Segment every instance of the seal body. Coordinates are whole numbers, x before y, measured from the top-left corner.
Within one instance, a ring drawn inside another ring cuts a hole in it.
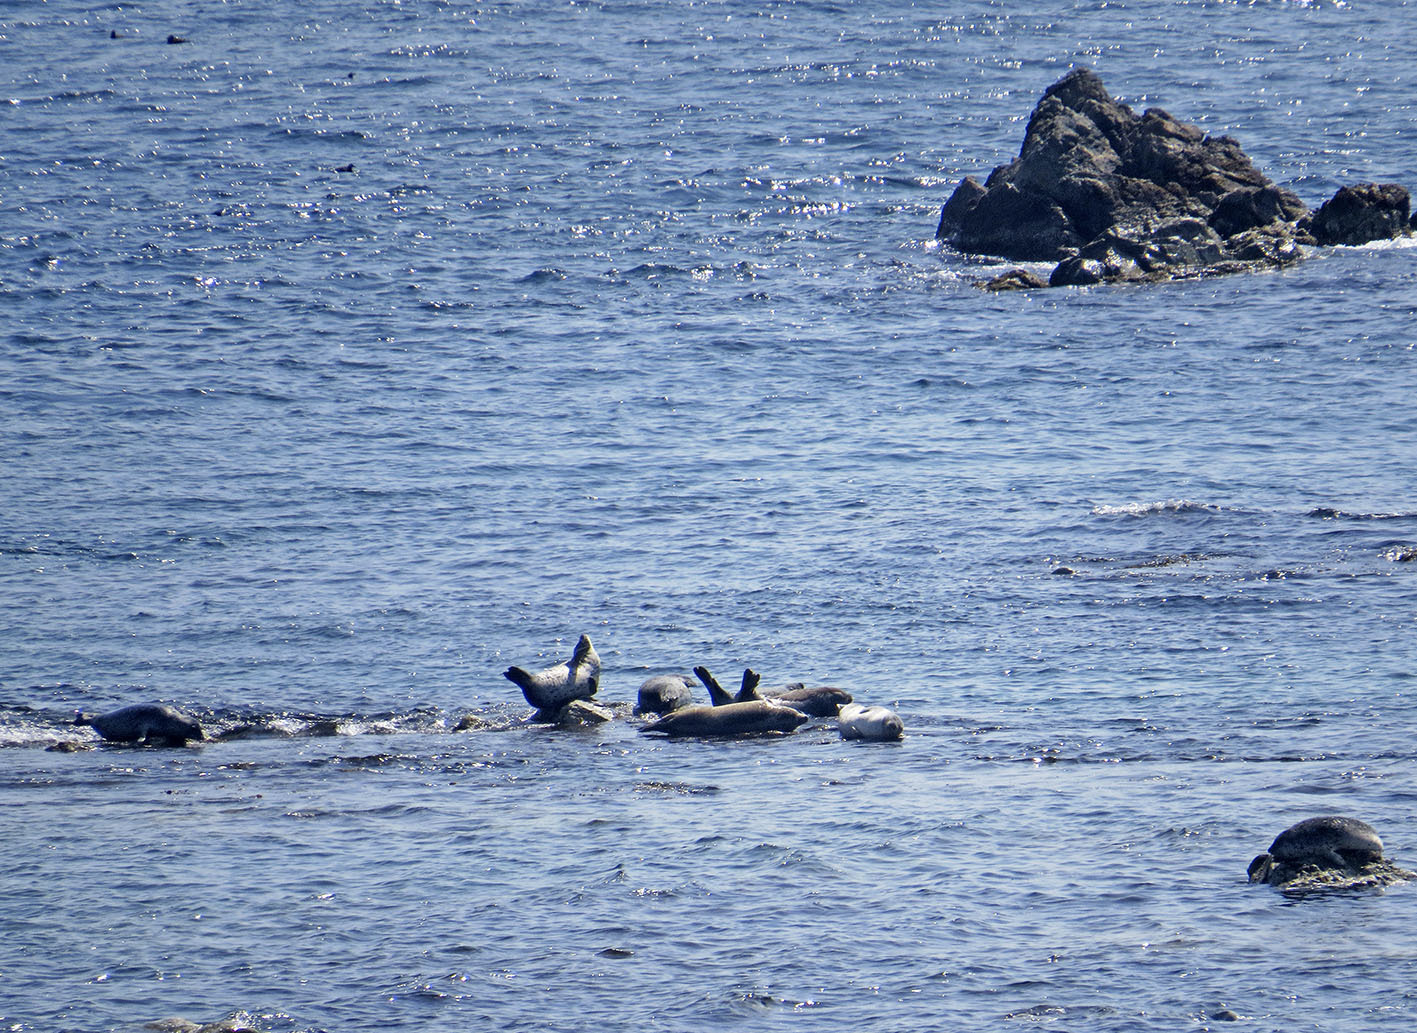
[[[852,703],[854,697],[843,689],[828,686],[814,687],[795,685],[780,691],[770,691],[765,693],[765,697],[791,706],[815,717],[835,717],[842,706]]]
[[[695,683],[691,677],[682,675],[661,675],[648,678],[639,688],[636,707],[633,711],[637,714],[667,714],[692,704],[692,688]]]
[[[840,707],[837,717],[839,730],[843,739],[857,739],[875,741],[898,741],[904,736],[903,722],[895,712],[883,706],[865,706],[854,703],[848,703]]]
[[[767,700],[749,700],[714,706],[693,706],[675,711],[646,726],[641,730],[647,733],[662,733],[671,737],[726,737],[770,733],[790,733],[808,720],[807,715],[793,708]]]
[[[515,666],[509,668],[503,673],[505,677],[521,688],[528,703],[538,708],[537,720],[552,720],[561,709],[574,700],[590,700],[597,690],[601,664],[588,636],[583,634],[579,639],[570,660],[533,673]]]
[[[1289,882],[1305,867],[1353,873],[1383,860],[1383,844],[1375,829],[1365,821],[1342,816],[1331,815],[1306,819],[1281,832],[1272,843],[1268,852],[1258,855],[1251,863],[1248,870],[1249,882]]]
[[[92,726],[105,740],[121,742],[141,741],[169,745],[184,745],[189,739],[202,740],[206,738],[204,731],[195,719],[167,705],[150,703],[126,706],[100,715],[92,715],[79,712],[74,719],[74,724]]]

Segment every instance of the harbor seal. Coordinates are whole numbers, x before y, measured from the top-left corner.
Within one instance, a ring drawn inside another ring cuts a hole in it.
[[[744,670],[740,689],[736,696],[729,693],[718,682],[705,666],[698,666],[692,669],[708,691],[712,705],[722,706],[736,702],[745,702],[764,699],[756,690],[760,680],[760,675],[750,669]]]
[[[692,688],[695,682],[691,677],[683,675],[662,675],[649,677],[639,688],[636,705],[633,712],[637,715],[650,713],[664,715],[692,704]]]
[[[150,703],[126,706],[100,715],[92,715],[79,711],[72,724],[92,726],[104,740],[120,742],[142,741],[146,743],[180,746],[193,739],[204,740],[206,736],[199,723],[189,716],[167,705]]]
[[[645,726],[642,731],[646,733],[662,733],[670,737],[725,737],[773,733],[790,733],[808,720],[808,715],[785,705],[761,699],[727,703],[716,706],[693,706],[677,710]]]
[[[1281,832],[1272,843],[1268,852],[1255,856],[1247,870],[1249,883],[1263,882],[1291,889],[1369,888],[1413,878],[1414,874],[1390,863],[1384,858],[1382,841],[1374,828],[1362,820],[1336,815],[1308,818]]]
[[[533,673],[514,665],[503,672],[505,677],[521,688],[527,701],[539,710],[532,720],[553,721],[561,709],[574,700],[590,700],[597,691],[601,664],[588,636],[583,634],[579,638],[570,660]]]
[[[809,687],[798,683],[787,686],[784,690],[763,692],[764,697],[789,705],[815,717],[835,717],[842,707],[853,702],[852,694],[842,689],[828,686]]]
[[[843,739],[857,739],[875,741],[897,741],[904,737],[903,722],[895,712],[883,706],[864,706],[853,702],[841,706],[837,715],[839,731]]]

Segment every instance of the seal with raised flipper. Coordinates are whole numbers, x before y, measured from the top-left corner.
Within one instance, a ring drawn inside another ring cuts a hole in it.
[[[694,673],[704,685],[708,692],[713,706],[722,706],[737,702],[745,702],[764,699],[757,689],[761,677],[749,668],[744,670],[740,689],[736,695],[731,694],[721,686],[705,666],[694,667]]]
[[[199,722],[184,713],[164,704],[145,703],[129,705],[98,715],[77,712],[73,724],[93,727],[104,740],[120,742],[142,741],[146,743],[179,746],[190,740],[204,740],[206,736]]]
[[[904,735],[903,722],[895,712],[883,706],[864,706],[853,702],[840,707],[837,716],[839,730],[843,739],[857,739],[875,741],[899,741]]]
[[[771,701],[758,699],[712,706],[693,706],[677,710],[645,726],[642,731],[648,733],[661,733],[671,737],[697,737],[714,738],[774,733],[789,734],[809,719],[807,715],[788,706]]]
[[[583,634],[579,638],[570,660],[536,672],[529,672],[517,666],[510,667],[503,673],[505,677],[521,688],[527,701],[537,709],[533,721],[554,721],[561,709],[574,700],[590,700],[597,690],[601,664],[588,636]]]
[[[695,681],[687,675],[653,675],[639,687],[636,705],[634,709],[634,714],[666,714],[692,704],[692,689]]]

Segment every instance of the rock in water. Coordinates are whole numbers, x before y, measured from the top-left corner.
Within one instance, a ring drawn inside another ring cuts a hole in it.
[[[1301,243],[1354,243],[1408,233],[1409,204],[1406,189],[1390,184],[1345,188],[1310,221],[1307,208],[1296,195],[1265,178],[1230,136],[1211,137],[1155,107],[1139,115],[1111,96],[1094,72],[1078,67],[1049,88],[1032,113],[1019,157],[993,171],[983,185],[967,176],[942,209],[936,236],[962,250],[1020,260],[1058,262],[1048,280],[1050,286],[1158,280],[1286,266],[1302,258]],[[1015,271],[988,282],[991,290],[1036,286],[1026,275]]]

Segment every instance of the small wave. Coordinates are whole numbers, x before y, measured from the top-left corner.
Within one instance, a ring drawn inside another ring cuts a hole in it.
[[[1219,513],[1223,511],[1222,507],[1213,504],[1181,499],[1170,499],[1163,501],[1144,503],[1131,503],[1119,505],[1095,505],[1091,512],[1095,516],[1123,516],[1142,517],[1160,514]]]
[[[1318,519],[1327,520],[1377,521],[1392,520],[1410,520],[1417,519],[1417,513],[1411,512],[1371,513],[1351,512],[1332,507],[1316,507],[1308,512],[1307,516]]]

